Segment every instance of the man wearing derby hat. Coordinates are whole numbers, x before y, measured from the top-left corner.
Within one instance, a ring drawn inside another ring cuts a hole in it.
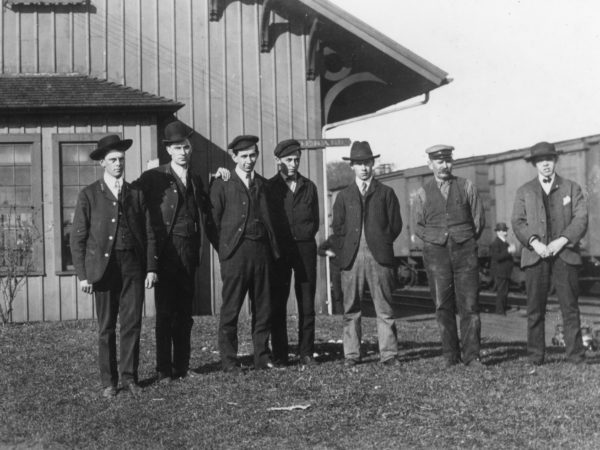
[[[281,258],[276,265],[272,285],[272,315],[271,342],[274,362],[285,365],[288,361],[287,307],[292,271],[294,272],[295,289],[298,311],[298,349],[301,365],[314,365],[315,313],[314,301],[316,286],[316,262],[317,248],[315,236],[319,228],[319,206],[317,189],[314,183],[299,173],[299,168],[301,155],[300,144],[297,140],[287,139],[277,144],[274,152],[279,171],[268,183],[269,205],[271,209],[273,226],[281,253]]]
[[[199,174],[193,171],[191,165],[192,146],[189,137],[194,132],[181,122],[176,120],[165,126],[163,141],[171,158],[170,162],[144,172],[138,181],[146,196],[156,237],[158,253],[158,268],[160,279],[155,291],[156,319],[155,331],[156,345],[156,367],[158,382],[167,384],[173,379],[186,377],[189,373],[189,365],[191,353],[192,306],[195,292],[195,272],[200,263],[205,234],[212,236],[207,226],[210,211],[208,195],[204,190]]]
[[[108,135],[100,140],[96,149],[90,154],[90,158],[98,161],[104,169],[103,177],[83,189],[79,195],[73,221],[73,229],[70,239],[74,265],[83,293],[94,294],[99,328],[99,364],[104,397],[115,397],[120,376],[122,387],[136,396],[142,389],[137,385],[140,337],[144,287],[152,288],[157,279],[156,272],[156,246],[143,194],[138,188],[124,181],[125,152],[132,144],[131,139],[122,140],[116,135]],[[120,316],[120,360],[117,368],[116,345],[116,324]]]
[[[476,189],[471,180],[452,175],[453,161],[452,154],[454,147],[446,145],[436,145],[427,149],[428,165],[433,173],[433,178],[425,182],[414,197],[413,214],[415,235],[423,241],[423,258],[432,297],[436,307],[436,317],[441,336],[442,350],[446,368],[462,362],[472,368],[478,369],[482,367],[480,360],[480,331],[481,327],[478,302],[479,272],[477,241],[485,225],[484,209]],[[459,343],[455,312],[459,313],[462,344],[462,358]]]
[[[377,329],[381,364],[396,365],[398,352],[397,331],[391,303],[393,291],[395,287],[395,263],[393,251],[393,243],[400,233],[402,228],[399,201],[394,191],[374,178],[373,172],[374,160],[380,155],[374,155],[367,141],[357,141],[352,144],[349,158],[344,157],[350,164],[355,174],[355,180],[339,193],[334,204],[332,227],[338,243],[335,259],[336,263],[341,269],[344,311],[343,344],[346,367],[352,367],[361,361],[361,303],[364,296],[366,282],[369,288],[377,317]]]
[[[269,369],[273,367],[268,346],[271,323],[271,290],[273,260],[279,258],[279,252],[270,218],[267,201],[267,180],[254,171],[259,153],[257,143],[258,137],[250,135],[241,135],[232,140],[228,147],[232,154],[232,158],[236,165],[229,180],[217,179],[212,185],[210,195],[217,238],[216,246],[221,266],[222,288],[222,302],[218,332],[218,343],[223,371],[237,373],[241,371],[237,356],[238,348],[238,318],[245,297],[248,292],[252,311],[252,337],[254,349],[254,365],[256,369]]]
[[[548,293],[551,281],[555,288],[562,314],[567,360],[575,364],[585,363],[585,349],[583,345],[580,324],[580,313],[578,303],[578,269],[582,262],[579,250],[579,242],[586,233],[588,221],[587,204],[580,187],[577,183],[559,176],[555,171],[558,158],[558,153],[554,145],[546,142],[540,142],[532,147],[525,160],[534,165],[537,171],[537,176],[519,188],[516,194],[512,217],[512,227],[517,238],[523,246],[521,257],[521,266],[524,270],[527,290],[528,340],[527,344],[529,361],[536,366],[545,363],[545,316]]]
[[[503,222],[499,222],[494,229],[496,236],[490,245],[489,252],[491,262],[490,271],[494,279],[494,284],[497,292],[496,299],[496,314],[502,315],[506,314],[509,285],[513,267],[513,255],[516,250],[515,246],[507,241],[508,231],[507,225]]]

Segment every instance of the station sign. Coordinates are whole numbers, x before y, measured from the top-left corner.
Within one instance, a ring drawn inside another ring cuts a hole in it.
[[[351,144],[351,140],[348,138],[335,138],[331,139],[297,139],[302,149],[318,149],[328,147],[344,146],[348,146]]]

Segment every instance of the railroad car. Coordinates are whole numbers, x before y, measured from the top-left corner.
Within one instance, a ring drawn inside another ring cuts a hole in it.
[[[519,186],[536,176],[536,169],[524,160],[530,148],[524,148],[498,153],[455,159],[453,173],[458,176],[468,178],[475,183],[485,207],[486,226],[478,242],[481,271],[482,288],[492,288],[492,279],[489,274],[489,245],[495,235],[493,228],[497,222],[505,222],[510,225],[514,197]],[[581,243],[584,262],[580,276],[580,282],[583,293],[600,293],[600,134],[554,143],[561,154],[557,166],[557,173],[578,182],[582,187],[588,200],[589,214],[588,232]],[[393,245],[398,264],[398,273],[401,283],[408,286],[428,284],[422,261],[422,241],[414,235],[414,225],[412,219],[413,200],[419,187],[432,176],[430,169],[426,165],[418,167],[378,174],[378,179],[393,188],[399,198],[404,225],[403,231]],[[520,247],[513,233],[509,230],[508,240],[518,245],[512,279],[512,289],[524,290],[524,278],[519,266]]]

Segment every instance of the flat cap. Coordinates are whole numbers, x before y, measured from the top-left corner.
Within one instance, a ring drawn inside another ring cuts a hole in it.
[[[494,230],[495,231],[508,231],[509,228],[508,227],[505,222],[498,222],[495,227]]]
[[[436,145],[430,147],[426,149],[426,153],[427,153],[430,159],[443,158],[451,157],[454,147],[447,145],[440,144]]]
[[[288,139],[282,141],[278,143],[274,151],[274,155],[278,158],[282,158],[291,154],[297,151],[301,150],[300,144],[297,140],[293,139]]]
[[[229,149],[236,153],[240,151],[245,150],[254,145],[259,141],[259,137],[252,135],[240,135],[236,137],[229,143],[228,148]]]
[[[132,143],[131,139],[122,139],[117,135],[108,135],[99,140],[97,146],[90,154],[90,159],[98,161],[104,159],[107,153],[112,150],[119,151],[125,151],[131,147]]]

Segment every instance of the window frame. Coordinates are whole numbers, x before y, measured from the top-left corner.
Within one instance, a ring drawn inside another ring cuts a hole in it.
[[[24,144],[28,143],[32,145],[31,164],[31,199],[33,210],[32,217],[32,221],[35,227],[39,231],[40,238],[34,245],[35,248],[34,255],[39,255],[39,262],[35,267],[27,276],[45,276],[45,243],[42,194],[43,187],[42,172],[42,141],[41,134],[26,134],[0,134],[0,144]]]
[[[76,274],[75,269],[64,269],[62,249],[63,230],[62,228],[63,224],[62,211],[63,207],[62,188],[61,145],[64,143],[92,143],[97,144],[98,141],[110,134],[114,134],[118,135],[122,138],[121,133],[109,132],[103,132],[99,133],[56,133],[52,135],[52,148],[53,176],[55,181],[53,184],[53,199],[54,229],[54,248],[55,274],[59,276],[72,276]]]

